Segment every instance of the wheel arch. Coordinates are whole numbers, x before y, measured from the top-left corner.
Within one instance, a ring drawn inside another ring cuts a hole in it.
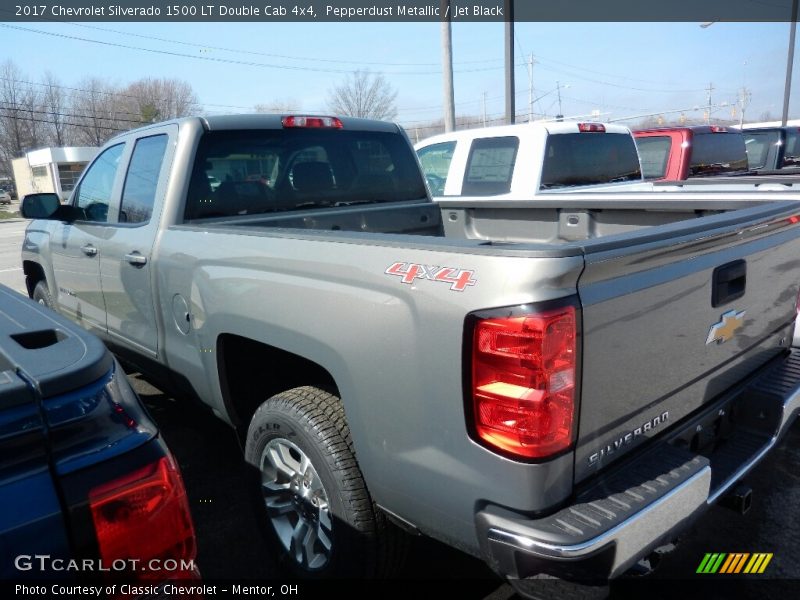
[[[25,260],[23,263],[23,272],[25,276],[26,287],[29,297],[32,298],[34,289],[39,281],[47,281],[45,272],[42,266],[35,261]]]
[[[283,391],[302,386],[315,386],[341,398],[339,387],[330,372],[318,363],[283,349],[249,338],[234,334],[221,334],[217,339],[217,366],[222,399],[230,421],[234,426],[241,441],[245,439],[251,418],[260,405],[267,399]],[[270,372],[269,376],[263,376],[267,367]]]

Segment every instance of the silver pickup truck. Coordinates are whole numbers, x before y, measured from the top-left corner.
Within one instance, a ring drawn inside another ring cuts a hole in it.
[[[344,118],[260,115],[189,118],[138,129],[111,139],[84,173],[67,206],[41,195],[26,198],[22,212],[31,219],[21,252],[29,294],[101,336],[118,355],[170,390],[197,396],[240,433],[246,460],[260,472],[265,520],[286,566],[303,575],[377,575],[397,564],[405,531],[428,535],[481,558],[531,597],[540,588],[523,579],[558,577],[565,587],[619,576],[675,536],[736,484],[778,441],[800,409],[800,354],[791,349],[800,271],[800,203],[794,193],[565,194],[549,201],[504,201],[458,198],[431,203],[414,153],[403,131],[391,124]],[[750,494],[738,493],[739,509],[746,510]]]

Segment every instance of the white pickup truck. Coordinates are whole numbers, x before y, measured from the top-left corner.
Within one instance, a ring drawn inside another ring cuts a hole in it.
[[[505,199],[529,200],[532,196],[553,191],[574,191],[576,187],[610,183],[606,187],[629,190],[642,182],[641,166],[634,139],[628,127],[603,123],[547,122],[471,129],[434,136],[415,145],[432,196],[490,196]]]

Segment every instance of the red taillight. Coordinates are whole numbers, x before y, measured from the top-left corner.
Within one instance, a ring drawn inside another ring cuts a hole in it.
[[[709,130],[713,133],[727,133],[728,131],[729,130],[725,127],[719,126],[711,126]]]
[[[472,385],[475,430],[480,440],[493,447],[526,458],[543,458],[567,449],[573,443],[574,427],[577,345],[576,310],[570,306],[528,315],[503,318],[490,318],[477,321],[473,334]]]
[[[89,505],[96,533],[101,558],[104,564],[110,565],[117,560],[137,560],[138,567],[128,574],[139,580],[160,580],[193,577],[197,574],[190,565],[196,557],[195,535],[186,493],[178,468],[170,457],[164,457],[159,460],[118,479],[94,488],[89,493]],[[153,564],[177,568],[168,570],[150,570]]]
[[[579,132],[594,132],[605,133],[606,129],[604,125],[600,123],[577,123]]]
[[[282,118],[282,124],[284,128],[328,128],[339,129],[343,128],[343,123],[338,117],[318,116],[286,116]]]

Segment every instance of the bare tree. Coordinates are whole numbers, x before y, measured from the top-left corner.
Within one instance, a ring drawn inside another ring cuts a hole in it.
[[[98,78],[86,78],[79,83],[78,88],[71,97],[71,119],[76,125],[76,131],[75,138],[77,143],[92,146],[100,146],[115,133],[129,129],[136,125],[133,120],[126,117],[124,108],[120,109],[118,97],[119,91],[112,85]]]
[[[301,109],[301,102],[294,98],[281,98],[265,104],[257,104],[254,108],[257,113],[268,113],[272,114],[293,113],[299,112]]]
[[[27,146],[31,149],[42,147],[46,145],[47,131],[47,123],[42,98],[41,90],[37,87],[31,84],[26,84],[23,89],[21,96],[21,105],[23,118],[22,125],[25,130],[25,135],[27,142]]]
[[[373,74],[367,70],[363,71],[359,70],[349,75],[345,82],[331,89],[329,93],[328,104],[329,108],[337,114],[367,118],[391,120],[395,118],[397,114],[395,103],[397,93],[381,74]]]
[[[8,60],[0,66],[0,171],[10,175],[11,169],[11,160],[44,143],[44,121],[38,91],[27,81],[24,73],[12,61]]]
[[[24,75],[12,60],[7,60],[0,68],[0,143],[5,159],[9,160],[22,155],[25,150],[29,149],[25,122],[26,118],[23,101],[25,93]]]
[[[198,111],[198,99],[190,84],[182,80],[162,78],[163,79],[146,78],[129,84],[122,92],[120,96],[127,108],[131,118],[137,117],[144,122],[153,122],[190,115]]]
[[[53,73],[48,71],[43,78],[43,94],[42,102],[44,113],[44,118],[48,123],[49,130],[47,134],[50,144],[59,147],[71,144],[73,132],[68,117],[68,98],[58,78]]]
[[[10,160],[34,148],[47,145],[62,146],[72,144],[99,146],[116,133],[158,120],[184,116],[198,111],[198,100],[189,83],[175,79],[145,79],[133,82],[122,90],[101,78],[89,77],[78,83],[74,92],[68,96],[55,74],[46,73],[39,84],[31,83],[20,69],[10,60],[0,65],[0,171],[10,173]]]

